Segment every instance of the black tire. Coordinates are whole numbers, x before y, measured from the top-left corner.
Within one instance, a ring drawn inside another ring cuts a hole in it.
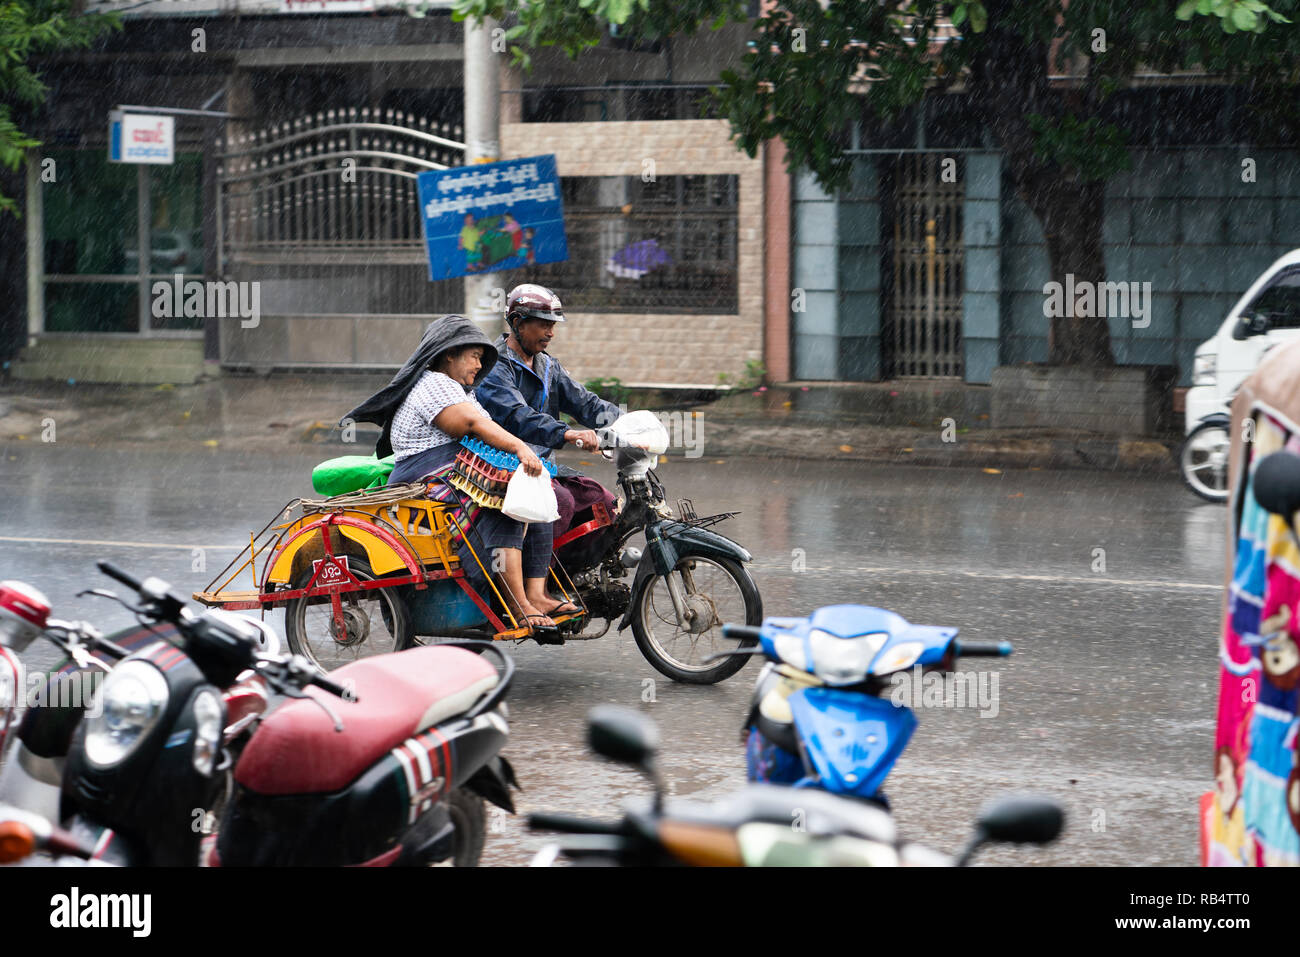
[[[1185,485],[1195,494],[1208,501],[1220,503],[1226,502],[1229,494],[1228,483],[1228,450],[1231,438],[1226,424],[1211,421],[1201,423],[1188,434],[1178,453],[1178,462],[1180,474]]]
[[[687,554],[681,557],[673,573],[681,576],[684,571],[695,583],[698,611],[709,614],[705,630],[696,634],[685,632],[678,625],[664,576],[656,576],[646,583],[633,610],[632,629],[638,648],[655,669],[676,681],[691,684],[715,684],[737,673],[749,660],[744,655],[728,658],[707,667],[698,663],[716,652],[754,646],[754,639],[739,641],[721,636],[721,625],[727,623],[757,626],[762,622],[762,603],[757,587],[744,567],[733,559]],[[711,593],[724,578],[729,580],[731,593],[723,603]],[[710,581],[693,580],[707,570]]]
[[[454,828],[452,864],[457,867],[478,867],[486,839],[486,818],[484,801],[480,796],[462,788],[451,789],[448,795],[448,812]]]
[[[285,613],[285,635],[291,651],[305,657],[321,670],[327,672],[355,660],[412,648],[412,638],[408,608],[397,588],[384,588],[368,592],[355,592],[340,596],[346,613],[366,633],[353,643],[340,643],[331,635],[331,605],[328,600],[301,598],[287,602]],[[365,558],[348,556],[348,568],[359,581],[371,581],[377,579]],[[295,588],[306,587],[312,571],[306,568],[293,583]]]

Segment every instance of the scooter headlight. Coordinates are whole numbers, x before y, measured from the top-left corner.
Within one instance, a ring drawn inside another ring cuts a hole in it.
[[[809,635],[809,642],[812,652],[813,672],[827,684],[832,685],[856,684],[864,680],[870,672],[871,661],[888,639],[888,635],[882,632],[847,638],[842,638],[821,630],[813,630]]]
[[[194,749],[192,755],[193,766],[203,775],[210,776],[215,765],[215,760],[219,750],[224,720],[223,706],[214,693],[204,690],[195,697],[193,708],[196,725]]]
[[[158,722],[169,698],[167,681],[160,671],[143,660],[126,661],[114,669],[98,691],[99,701],[92,701],[85,740],[85,752],[91,764],[103,768],[111,767],[123,761]]]
[[[808,670],[808,666],[805,653],[803,635],[788,632],[777,635],[773,640],[773,648],[781,661],[797,669],[804,671]]]
[[[900,643],[887,650],[882,656],[880,661],[873,670],[876,675],[884,675],[910,668],[925,650],[924,642],[909,641]]]

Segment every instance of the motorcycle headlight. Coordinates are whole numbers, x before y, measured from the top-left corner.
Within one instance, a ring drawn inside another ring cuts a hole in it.
[[[881,660],[873,669],[875,674],[883,675],[906,669],[913,665],[925,649],[923,642],[910,641],[900,643],[887,650],[882,656]]]
[[[797,669],[805,671],[808,669],[804,648],[804,640],[802,635],[787,632],[777,635],[773,640],[773,647],[781,661]]]
[[[882,632],[847,638],[842,638],[821,630],[813,630],[809,636],[813,662],[813,672],[829,685],[855,684],[864,680],[869,673],[871,661],[888,639],[888,635]]]
[[[1193,386],[1211,386],[1216,383],[1217,373],[1217,355],[1212,353],[1194,356],[1193,381]]]
[[[193,708],[196,725],[194,749],[192,755],[193,767],[205,776],[210,776],[213,770],[221,739],[224,719],[222,704],[212,692],[204,690],[195,697]]]
[[[165,678],[155,667],[143,661],[126,661],[114,669],[99,690],[99,702],[92,701],[91,712],[95,715],[88,719],[85,747],[87,758],[94,765],[105,769],[123,761],[158,721],[167,704],[169,689]]]

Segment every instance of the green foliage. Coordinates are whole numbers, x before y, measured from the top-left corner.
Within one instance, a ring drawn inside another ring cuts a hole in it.
[[[0,166],[15,172],[25,160],[25,151],[41,144],[20,130],[17,117],[42,105],[48,89],[28,63],[32,57],[59,51],[86,47],[105,30],[121,28],[116,15],[82,15],[77,13],[79,0],[0,0]],[[0,193],[0,215],[19,212],[13,199]]]
[[[1115,173],[1132,166],[1124,133],[1112,124],[1106,123],[1095,117],[1081,119],[1070,112],[1054,119],[1035,113],[1028,113],[1025,117],[1035,137],[1034,150],[1042,159],[1053,161],[1082,181],[1103,181]]]
[[[869,0],[778,0],[749,21],[743,0],[578,0],[577,4],[530,0],[458,0],[455,18],[492,16],[506,23],[516,62],[529,66],[529,50],[554,46],[573,57],[598,45],[613,24],[620,34],[653,39],[748,21],[754,42],[738,68],[723,71],[716,96],[738,145],[752,157],[767,140],[780,137],[787,147],[790,168],[810,168],[823,188],[833,191],[849,185],[850,165],[844,154],[852,125],[870,114],[886,120],[963,77],[995,75],[1017,90],[1038,81],[1046,97],[1001,130],[1033,136],[1031,160],[1098,182],[1125,165],[1123,134],[1097,120],[1098,107],[1140,69],[1169,70],[1198,68],[1269,89],[1300,74],[1300,31],[1265,31],[1266,22],[1288,23],[1300,1],[1275,0],[1276,10],[1259,0],[1183,0],[1174,13],[1166,0],[1090,0],[1037,4],[1005,0]],[[1076,57],[1087,58],[1074,89],[1045,89],[1045,74],[1051,49],[1058,64],[1066,66]],[[1105,52],[1094,48],[1097,30],[1105,31]],[[953,26],[961,36],[956,43],[944,39]]]
[[[762,384],[767,374],[767,370],[761,361],[751,359],[746,362],[745,372],[733,383],[731,374],[726,373],[719,373],[717,377],[718,385],[727,386],[739,391],[752,391]]]
[[[1175,15],[1178,20],[1190,21],[1194,15],[1219,17],[1222,30],[1226,33],[1245,32],[1263,33],[1269,20],[1275,23],[1292,23],[1289,19],[1258,0],[1184,0],[1178,7]]]
[[[630,390],[616,377],[600,377],[589,380],[583,384],[587,390],[616,405],[621,405],[629,398]]]

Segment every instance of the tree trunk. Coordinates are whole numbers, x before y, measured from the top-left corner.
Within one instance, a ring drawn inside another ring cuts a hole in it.
[[[26,220],[7,213],[0,213],[0,361],[12,359],[26,345],[27,327],[27,305]],[[0,191],[16,200],[20,211],[25,209],[25,164],[16,172],[0,169]]]
[[[1015,0],[988,0],[990,26],[982,39],[982,50],[971,66],[969,89],[972,101],[979,106],[995,140],[1005,152],[1008,172],[1020,195],[1038,219],[1044,231],[1049,257],[1051,280],[1065,285],[1067,275],[1073,274],[1075,284],[1084,281],[1099,283],[1106,278],[1101,234],[1104,211],[1104,183],[1082,181],[1078,173],[1043,158],[1035,148],[1035,138],[1028,119],[1031,114],[1057,118],[1065,109],[1064,92],[1051,87],[1048,77],[1050,50],[1047,43],[1027,44],[1014,25],[1007,25]],[[1106,318],[1065,316],[1049,320],[1049,364],[1107,366],[1114,364]]]
[[[1102,238],[1104,187],[1100,182],[1081,185],[1060,181],[1055,185],[1026,198],[1043,227],[1048,251],[1051,281],[1061,284],[1062,290],[1078,288],[1082,282],[1091,282],[1097,290],[1106,277]],[[1077,311],[1063,297],[1061,315],[1050,318],[1048,363],[1054,365],[1114,366],[1107,319],[1096,315],[1086,316],[1071,315]]]

